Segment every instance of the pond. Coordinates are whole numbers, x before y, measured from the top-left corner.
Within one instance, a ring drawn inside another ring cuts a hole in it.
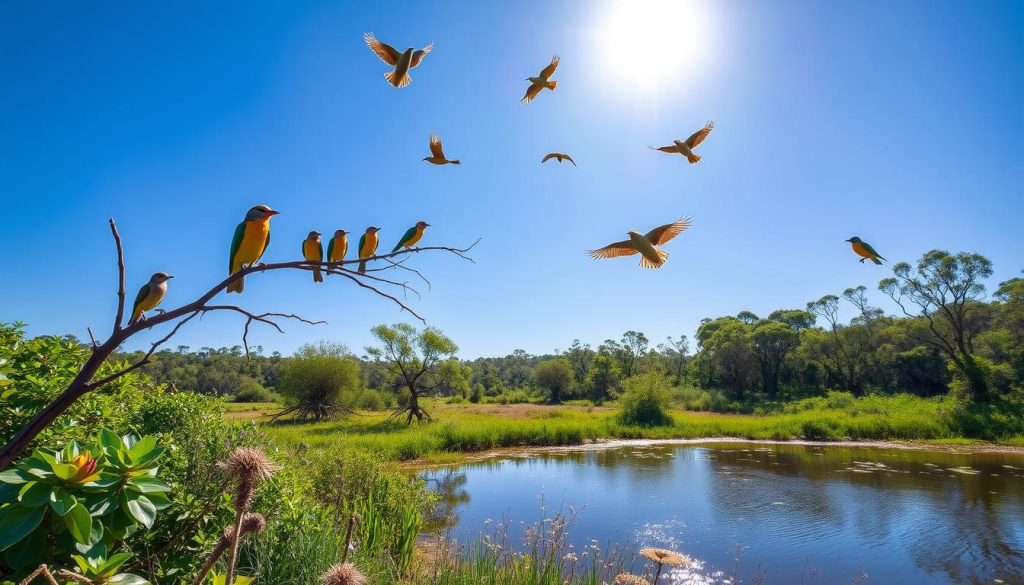
[[[1024,583],[1024,455],[1017,453],[975,453],[818,444],[727,442],[658,443],[654,442],[515,452],[449,469],[429,469],[422,474],[443,496],[436,513],[437,529],[462,542],[473,542],[499,524],[513,533],[559,512],[575,518],[569,528],[569,541],[578,552],[595,540],[603,547],[663,547],[683,552],[696,560],[689,568],[675,571],[660,583],[723,584],[736,573],[745,584],[761,574],[766,584],[870,582],[911,584]]]

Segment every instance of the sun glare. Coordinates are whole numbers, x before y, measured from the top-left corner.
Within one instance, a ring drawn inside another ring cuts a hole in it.
[[[707,4],[701,0],[611,0],[598,25],[596,39],[600,48],[598,54],[609,78],[617,86],[637,92],[647,92],[684,83],[707,64],[713,37]]]

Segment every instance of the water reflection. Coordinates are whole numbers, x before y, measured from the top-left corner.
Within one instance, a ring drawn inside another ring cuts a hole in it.
[[[1024,455],[991,453],[977,454],[812,445],[727,443],[716,444],[627,447],[588,451],[550,452],[482,462],[423,474],[442,500],[431,519],[431,527],[465,541],[473,540],[488,520],[511,518],[528,523],[544,518],[538,499],[541,494],[552,509],[573,507],[581,512],[570,532],[572,542],[579,548],[592,539],[634,547],[655,546],[679,549],[697,558],[701,581],[694,580],[693,567],[673,574],[671,583],[724,583],[735,572],[748,582],[761,565],[770,583],[812,582],[825,583],[849,582],[863,571],[878,583],[1011,583],[1024,582]],[[737,545],[743,549],[742,568],[735,571]]]

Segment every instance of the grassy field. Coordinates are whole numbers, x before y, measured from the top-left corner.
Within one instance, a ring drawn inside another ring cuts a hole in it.
[[[721,437],[787,440],[911,440],[956,444],[974,443],[957,429],[949,401],[902,396],[872,397],[832,404],[825,401],[804,403],[779,414],[761,415],[722,414],[672,410],[672,425],[653,427],[624,426],[617,421],[615,406],[456,404],[427,401],[426,406],[435,422],[421,425],[389,421],[387,413],[362,413],[339,420],[316,423],[268,422],[267,417],[277,406],[268,404],[232,405],[227,415],[236,420],[254,419],[283,448],[335,449],[348,447],[372,451],[385,459],[402,461],[418,459],[440,462],[457,460],[460,453],[483,451],[499,447],[573,445],[599,439],[655,439]],[[1020,436],[1002,438],[1000,442],[1019,445],[1023,442]]]

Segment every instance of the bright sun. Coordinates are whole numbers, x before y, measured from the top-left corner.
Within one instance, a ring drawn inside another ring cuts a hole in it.
[[[597,55],[611,81],[620,86],[624,85],[637,92],[648,92],[672,85],[684,83],[707,63],[710,53],[712,37],[707,6],[703,0],[612,0],[598,25],[596,39],[599,44]]]

